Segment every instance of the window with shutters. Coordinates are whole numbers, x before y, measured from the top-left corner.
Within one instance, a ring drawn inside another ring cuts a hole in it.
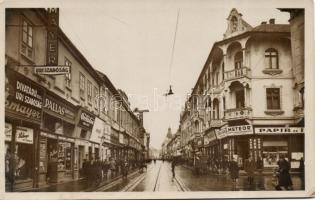
[[[33,43],[33,27],[31,23],[27,20],[24,17],[22,20],[22,27],[21,25],[22,33],[22,37],[21,50],[21,54],[27,58],[32,61],[33,59],[34,52]]]

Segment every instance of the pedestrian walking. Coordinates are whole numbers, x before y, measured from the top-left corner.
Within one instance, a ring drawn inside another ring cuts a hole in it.
[[[174,180],[175,176],[175,171],[176,161],[177,160],[173,159],[171,165],[172,173],[172,177]]]
[[[110,160],[110,164],[111,178],[114,178],[116,169],[116,163],[114,159],[112,157]]]
[[[285,156],[281,156],[278,162],[278,185],[274,188],[277,190],[281,190],[282,188],[280,187],[283,187],[287,190],[292,190],[292,182],[291,177],[289,172],[290,168],[290,164],[289,163],[284,157]]]
[[[122,167],[122,178],[126,180],[127,180],[128,172],[129,168],[129,164],[127,160],[127,159],[123,162]]]
[[[252,185],[254,181],[254,175],[256,168],[256,162],[252,159],[251,155],[246,161],[245,159],[244,168],[244,169],[247,173],[248,177],[248,181],[250,185]]]
[[[237,180],[239,177],[239,169],[238,164],[234,158],[230,163],[229,168],[231,178],[234,184],[235,184]]]

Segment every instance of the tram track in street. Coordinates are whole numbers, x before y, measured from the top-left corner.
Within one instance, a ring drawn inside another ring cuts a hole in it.
[[[160,165],[157,175],[153,189],[153,193],[154,192],[158,189],[159,185],[159,180],[161,168],[162,168],[163,164],[160,164]]]

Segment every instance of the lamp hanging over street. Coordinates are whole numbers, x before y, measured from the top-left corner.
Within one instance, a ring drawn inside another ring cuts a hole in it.
[[[174,55],[175,45],[177,35],[178,23],[179,19],[180,9],[178,9],[177,18],[175,30],[173,42],[172,48],[172,52],[169,68],[169,82],[171,82],[171,76],[172,70],[171,70],[173,62]],[[172,85],[170,85],[169,89],[170,90],[163,95],[166,96],[166,97],[170,95],[172,95],[175,93],[172,90]]]

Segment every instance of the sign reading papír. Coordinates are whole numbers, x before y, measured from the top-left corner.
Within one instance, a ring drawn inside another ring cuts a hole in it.
[[[255,134],[303,134],[304,132],[304,127],[259,127],[261,128],[256,127],[255,130]]]

